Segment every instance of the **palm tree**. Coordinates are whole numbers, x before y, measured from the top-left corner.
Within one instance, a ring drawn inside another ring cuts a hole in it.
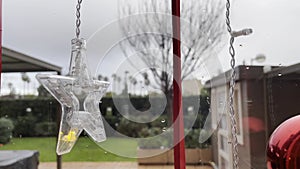
[[[28,75],[27,76],[26,72],[22,72],[21,74],[21,78],[24,83],[23,88],[23,95],[25,95],[26,81],[29,85],[30,82],[30,79]]]
[[[101,81],[103,78],[103,77],[100,73],[97,78],[97,79]]]
[[[133,91],[135,95],[136,93],[136,88],[137,82],[136,78],[133,78],[132,81],[133,87]]]
[[[120,89],[122,87],[120,85],[122,80],[120,76],[117,76],[117,80],[118,84],[117,86],[120,88],[117,88],[120,92],[122,90]]]
[[[113,81],[112,87],[112,91],[115,91],[113,90],[117,89],[117,75],[116,74],[112,74],[111,77]]]
[[[105,81],[109,81],[109,79],[106,75],[103,79]]]
[[[12,83],[10,81],[8,84],[8,87],[10,91],[9,90],[9,95],[13,96],[13,95],[17,94],[15,93],[15,89]]]
[[[127,77],[129,73],[130,72],[126,70],[124,73],[125,73],[124,82],[124,87],[123,94],[127,94],[128,92],[128,86],[127,81]]]
[[[148,91],[148,87],[150,84],[150,80],[149,80],[147,72],[145,72],[143,73],[144,81],[144,85],[145,85],[147,90],[145,91]]]
[[[131,76],[129,76],[129,86],[128,87],[130,92],[132,93],[133,88],[132,90],[133,87],[132,86],[132,81],[133,77]]]

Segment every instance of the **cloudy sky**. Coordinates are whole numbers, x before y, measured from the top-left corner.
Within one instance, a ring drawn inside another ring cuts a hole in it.
[[[70,41],[74,36],[75,8],[76,0],[3,0],[3,46],[7,47],[62,67],[65,73],[69,64],[70,50]],[[250,36],[236,39],[237,57],[237,63],[241,65],[243,61],[250,65],[250,60],[259,54],[264,54],[267,58],[264,63],[254,63],[259,65],[290,65],[300,62],[300,25],[298,17],[300,14],[300,0],[232,0],[232,27],[236,30],[248,27],[253,29],[254,33]],[[84,0],[82,8],[82,32],[81,36],[90,39],[90,45],[95,42],[100,43],[116,38],[118,14],[118,0]],[[101,73],[109,77],[114,68],[122,56],[121,52],[113,48],[107,47],[106,50],[98,51],[98,55],[109,57],[102,65]],[[218,57],[222,65],[221,69],[226,71],[229,67],[229,58],[226,47],[219,53]],[[2,92],[4,92],[9,79],[14,79],[14,83],[20,79],[20,75],[9,75],[3,76],[2,83]],[[91,71],[94,73],[97,71],[97,64],[101,59],[88,58]],[[31,84],[36,87],[39,84]],[[224,39],[225,44],[227,39]]]

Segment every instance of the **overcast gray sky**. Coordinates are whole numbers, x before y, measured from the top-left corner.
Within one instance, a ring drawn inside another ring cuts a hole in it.
[[[3,0],[3,46],[7,47],[62,67],[66,71],[69,64],[70,50],[70,41],[74,36],[75,8],[76,0]],[[233,0],[232,5],[232,27],[236,30],[248,27],[252,28],[255,32],[250,36],[236,39],[237,63],[240,64],[245,60],[248,65],[251,59],[261,52],[268,58],[263,64],[274,65],[290,65],[300,62],[300,50],[299,46],[300,42],[300,22],[298,17],[300,16],[300,0]],[[100,28],[104,28],[117,22],[118,16],[118,0],[84,0],[82,7],[82,37],[88,38]],[[107,53],[111,59],[106,59],[104,64],[103,75],[110,75],[111,70],[116,65],[116,61],[122,54],[117,50],[112,50]],[[227,46],[225,46],[218,56],[225,70],[229,68],[229,57],[227,53]],[[102,41],[110,40],[114,35],[114,31],[100,31]],[[91,71],[95,73],[97,64],[92,58],[88,57]],[[1,86],[5,87],[5,84]]]

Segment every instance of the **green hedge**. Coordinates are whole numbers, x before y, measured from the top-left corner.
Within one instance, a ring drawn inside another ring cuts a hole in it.
[[[0,117],[7,117],[12,120],[15,127],[13,131],[13,137],[24,137],[45,136],[56,136],[57,131],[56,126],[54,129],[53,124],[56,124],[57,114],[60,110],[60,105],[55,99],[51,98],[35,98],[31,99],[0,99]],[[46,130],[45,128],[51,129],[51,132]],[[49,127],[45,127],[46,124]],[[41,128],[43,129],[38,129]]]
[[[29,107],[31,110],[31,114],[35,117],[37,121],[41,122],[46,121],[56,121],[58,109],[59,104],[55,99],[51,98],[37,98],[33,99],[0,99],[0,117],[7,117],[13,120],[14,120],[21,116],[26,116],[30,113],[26,111]]]
[[[12,134],[17,137],[21,136],[25,137],[38,136],[56,136],[57,130],[56,125],[60,109],[59,103],[53,98],[36,97],[31,99],[0,99],[0,117],[5,117],[10,118],[15,126],[15,129]],[[136,123],[124,118],[116,107],[114,102],[118,102],[120,104],[127,104],[128,100],[122,97],[113,99],[107,97],[102,99],[99,106],[104,119],[106,121],[105,125],[109,125],[114,129],[121,133],[130,137],[139,137],[139,132],[144,128],[149,128],[156,127],[162,129],[165,127],[168,128],[171,124],[171,119],[164,111],[160,116],[160,117],[153,121],[148,123]],[[185,124],[191,124],[195,120],[194,129],[201,128],[203,125],[208,113],[209,103],[206,96],[195,96],[191,97],[183,97],[183,111],[188,113],[188,107],[197,104],[195,101],[201,100],[199,107],[195,107],[193,111],[199,112],[197,118],[193,116],[185,116]],[[137,112],[136,117],[143,118],[138,114],[139,112],[133,110],[146,111],[149,107],[149,98],[131,97],[130,102],[133,106],[129,106],[130,110],[128,110],[133,117]],[[160,105],[163,99],[158,97],[153,101],[155,105]],[[29,107],[31,111],[27,111]]]

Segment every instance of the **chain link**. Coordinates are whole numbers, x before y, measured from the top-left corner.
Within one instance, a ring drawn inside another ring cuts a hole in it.
[[[234,104],[235,84],[236,73],[235,68],[235,60],[234,37],[232,34],[232,29],[230,23],[230,9],[231,3],[230,5],[230,0],[227,0],[226,7],[226,20],[227,30],[229,33],[231,37],[230,38],[229,45],[230,43],[229,49],[229,53],[231,57],[230,65],[231,67],[232,72],[231,73],[230,83],[229,100],[229,112],[231,123],[231,139],[233,151],[233,165],[234,169],[238,169],[238,164],[239,160],[238,153],[238,149],[237,130],[237,124],[235,116]]]
[[[80,28],[81,22],[80,18],[81,14],[80,12],[82,0],[78,0],[76,7],[76,31],[75,29],[76,33],[76,38],[79,38],[80,34]]]

